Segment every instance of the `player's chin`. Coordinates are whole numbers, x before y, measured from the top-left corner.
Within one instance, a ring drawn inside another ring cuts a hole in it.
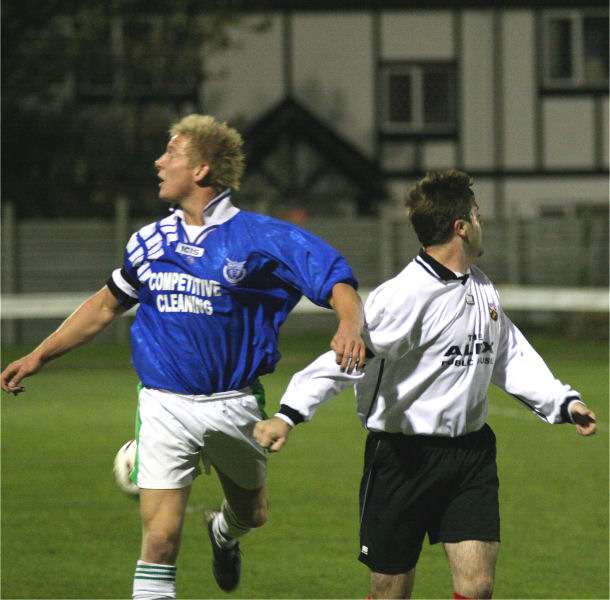
[[[175,203],[175,200],[174,199],[170,197],[161,190],[160,190],[158,195],[159,199],[163,201],[171,204]]]

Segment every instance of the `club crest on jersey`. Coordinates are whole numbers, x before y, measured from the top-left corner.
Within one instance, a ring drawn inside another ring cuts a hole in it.
[[[494,322],[498,320],[498,313],[496,305],[493,303],[488,303],[489,311],[491,318]]]
[[[245,265],[247,261],[237,262],[239,261],[233,261],[227,258],[227,263],[223,269],[223,274],[225,278],[228,282],[232,284],[236,284],[243,280],[246,276],[247,272]]]

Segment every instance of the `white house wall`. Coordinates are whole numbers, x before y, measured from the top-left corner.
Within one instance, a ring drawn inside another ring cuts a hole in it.
[[[449,11],[382,11],[381,16],[381,58],[386,60],[425,59],[441,59],[450,60],[454,58],[453,19],[453,14]]]
[[[428,141],[423,143],[422,161],[423,167],[427,170],[436,169],[455,168],[457,161],[457,150],[455,142],[451,141]]]
[[[480,213],[483,220],[489,220],[493,218],[495,209],[496,183],[493,179],[482,177],[475,177],[474,182],[473,189],[477,203],[479,207]]]
[[[408,11],[389,10],[380,12],[380,60],[455,60],[455,38],[454,13],[448,10],[428,11]],[[431,140],[422,143],[422,154],[421,158],[424,169],[434,169],[455,167],[457,158],[457,147],[455,141]],[[404,165],[412,165],[414,160],[413,146],[410,142],[402,143],[394,143],[397,149],[394,157],[395,163],[385,161],[389,168],[397,168],[400,160]],[[392,186],[398,190],[403,188],[399,185]]]
[[[536,161],[536,128],[534,107],[536,103],[537,85],[534,56],[536,51],[534,46],[535,36],[535,22],[533,14],[529,11],[506,11],[503,16],[502,37],[502,60],[503,118],[502,123],[503,141],[503,167],[510,169],[523,169],[532,168]]]
[[[494,167],[495,160],[494,145],[494,80],[493,15],[491,11],[465,11],[463,15],[463,56],[459,67],[462,75],[461,86],[461,118],[460,131],[463,147],[463,166],[467,169],[481,169]]]
[[[595,164],[594,147],[594,124],[593,120],[595,99],[586,97],[574,97],[562,98],[552,97],[545,99],[543,103],[544,159],[544,166],[551,169],[556,168],[573,168],[584,167],[593,168]]]
[[[361,12],[345,12],[305,12],[293,16],[293,86],[296,98],[367,156],[372,157],[374,152],[374,127],[375,109],[373,93],[375,82],[370,13]]]
[[[608,96],[606,98],[600,101],[601,107],[602,122],[601,133],[601,146],[602,144],[601,161],[603,163],[598,166],[602,168],[607,168],[610,162],[609,155],[609,123],[608,118],[610,109],[609,105]]]
[[[608,195],[608,178],[603,176],[592,177],[562,177],[543,176],[532,178],[512,178],[506,181],[505,191],[508,215],[517,213],[524,217],[537,216],[540,206],[554,207],[569,206],[580,203],[607,201]]]
[[[243,22],[253,27],[264,19],[268,21],[269,27],[266,31],[259,33],[241,25],[232,30],[233,45],[221,53],[216,53],[204,59],[206,72],[211,76],[204,82],[202,95],[205,110],[224,120],[246,119],[248,122],[270,109],[284,96],[283,43],[282,17],[278,14],[243,17]]]
[[[408,173],[437,168],[458,167],[478,174],[474,180],[483,179],[479,196],[485,213],[498,217],[519,207],[526,213],[535,212],[532,206],[549,198],[572,202],[581,198],[599,202],[608,201],[607,177],[595,175],[554,177],[553,171],[588,169],[599,172],[608,168],[608,96],[541,93],[537,70],[541,45],[538,38],[539,12],[525,9],[444,10],[404,10],[271,13],[247,17],[245,21],[254,24],[266,17],[270,26],[263,33],[237,28],[234,33],[238,46],[206,59],[206,67],[218,76],[204,83],[204,107],[223,119],[252,123],[289,93],[368,157],[379,161],[392,175],[387,181],[391,196],[399,203],[414,177]],[[455,60],[458,68],[458,130],[456,138],[416,138],[385,140],[380,143],[377,137],[376,73],[379,60]]]

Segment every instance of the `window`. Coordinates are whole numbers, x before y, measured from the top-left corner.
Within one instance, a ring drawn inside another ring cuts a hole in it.
[[[383,134],[422,134],[426,135],[453,134],[456,128],[456,69],[454,63],[400,62],[400,63],[382,63],[380,71],[380,98],[381,128]]]
[[[609,56],[608,13],[599,11],[576,10],[574,11],[554,11],[544,15],[544,40],[543,81],[545,88],[596,89],[608,89]]]

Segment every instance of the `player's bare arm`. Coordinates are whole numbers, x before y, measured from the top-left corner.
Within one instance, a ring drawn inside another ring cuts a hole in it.
[[[572,419],[573,419],[576,430],[580,435],[589,436],[595,434],[597,425],[596,422],[596,416],[588,407],[580,402],[576,402],[572,404],[570,411]]]
[[[34,350],[29,354],[8,365],[0,377],[1,386],[4,391],[15,394],[25,391],[25,387],[19,385],[22,379],[37,372],[48,362],[91,340],[113,322],[124,310],[120,304],[112,294],[107,285],[88,299],[60,325],[60,327],[47,338]]]
[[[254,430],[254,437],[261,446],[268,449],[272,452],[277,452],[286,444],[288,436],[292,428],[286,421],[278,417],[272,417],[272,418],[256,423]]]
[[[361,367],[365,364],[366,346],[361,336],[364,323],[364,313],[361,300],[355,289],[350,285],[343,283],[338,283],[333,286],[332,293],[329,303],[336,312],[339,319],[339,325],[330,346],[336,355],[336,361],[341,367],[341,371],[352,373],[355,368]]]

